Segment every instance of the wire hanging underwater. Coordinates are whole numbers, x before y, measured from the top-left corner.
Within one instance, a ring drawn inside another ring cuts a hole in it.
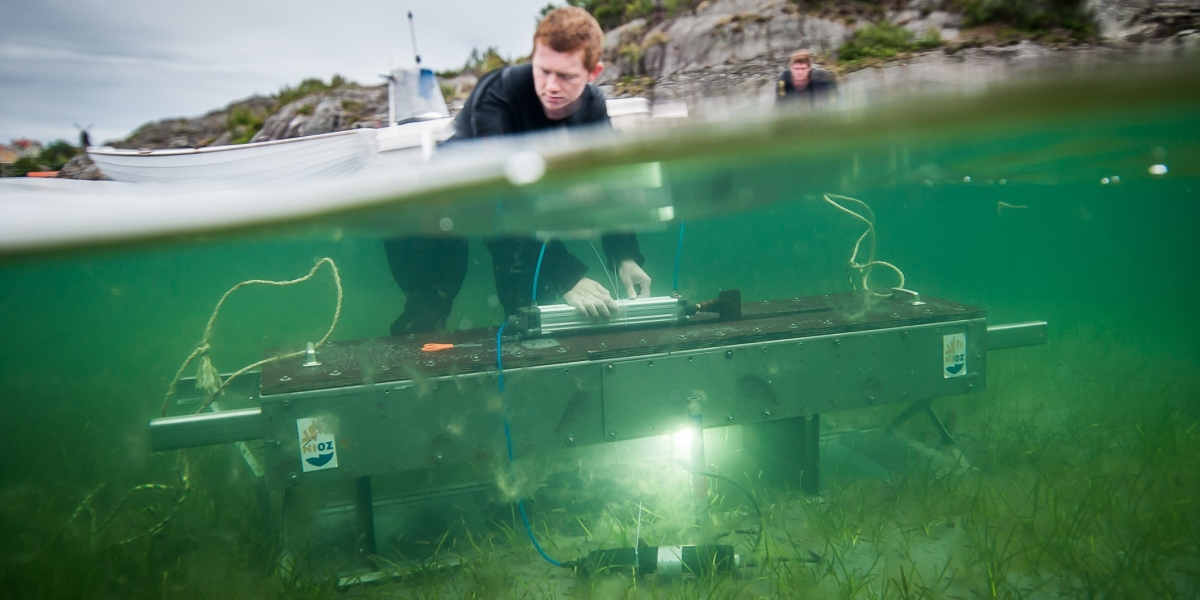
[[[504,328],[510,325],[506,319],[504,324],[500,325],[500,329],[496,331],[496,382],[501,394],[504,395],[504,356],[502,344],[504,337]],[[552,558],[541,547],[533,533],[533,527],[529,527],[529,517],[524,510],[524,500],[517,497],[517,508],[521,513],[521,521],[526,527],[526,532],[536,551],[549,563],[555,566],[563,566],[563,564]],[[541,273],[541,260],[546,254],[546,241],[541,243],[541,250],[538,254],[538,264],[533,272],[533,292],[530,296],[530,304],[534,305],[538,304],[538,278]],[[509,464],[515,461],[512,455],[512,432],[509,423],[509,416],[508,407],[504,408],[504,442],[509,451]]]
[[[589,241],[589,244],[605,272],[614,294],[616,294],[618,288],[612,273],[609,269],[606,261],[600,255],[594,244]]]
[[[541,247],[535,269],[533,281],[533,286],[531,294],[531,305],[536,306],[537,302],[538,282],[540,271],[542,264],[548,241],[544,241]]]
[[[223,381],[208,355],[211,348],[210,341],[216,319],[227,299],[237,290],[250,285],[263,285],[281,287],[299,284],[312,279],[323,264],[329,264],[337,291],[336,306],[330,327],[319,341],[313,344],[314,349],[325,344],[333,333],[340,319],[344,293],[338,269],[332,258],[325,257],[319,260],[305,276],[287,281],[260,280],[247,280],[234,285],[222,295],[208,321],[201,341],[185,360],[173,378],[164,397],[161,414],[166,417],[171,399],[175,394],[178,383],[190,364],[200,358],[196,378],[197,387],[207,392],[196,413],[203,412],[224,389],[237,378],[257,368],[269,363],[306,354],[307,349],[279,355],[258,361],[235,372]],[[135,493],[147,491],[172,491],[177,488],[163,484],[150,483],[136,486],[127,492],[107,518],[97,524],[96,512],[91,503],[102,488],[103,483],[87,495],[68,520],[69,525],[85,512],[91,515],[89,534],[94,536],[111,524]],[[122,546],[163,531],[172,520],[189,496],[191,486],[190,467],[185,454],[181,449],[177,465],[180,477],[179,495],[169,511],[153,525],[142,532],[116,542],[111,546]]]
[[[881,297],[893,297],[894,292],[881,293],[870,288],[869,281],[871,271],[874,266],[883,266],[889,268],[897,274],[900,282],[894,287],[903,289],[905,285],[905,277],[901,270],[891,263],[875,259],[876,244],[875,215],[867,204],[854,198],[833,194],[823,194],[824,200],[832,206],[866,224],[867,228],[857,240],[847,265],[848,277],[851,270],[857,270],[860,274],[862,289],[874,296]],[[857,262],[862,243],[869,237],[870,239],[869,250],[866,262],[862,263]],[[846,207],[834,200],[835,198],[842,201],[854,203],[861,207],[868,216],[866,217]],[[858,287],[850,276],[851,286],[857,291]]]

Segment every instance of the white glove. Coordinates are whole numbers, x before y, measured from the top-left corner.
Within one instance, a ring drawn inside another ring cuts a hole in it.
[[[583,277],[574,287],[563,295],[564,302],[577,309],[581,314],[589,317],[594,320],[606,319],[619,308],[607,289],[596,281]]]
[[[620,263],[617,270],[620,278],[626,290],[628,299],[642,298],[646,298],[650,297],[650,289],[651,279],[639,265],[633,259],[626,259]]]

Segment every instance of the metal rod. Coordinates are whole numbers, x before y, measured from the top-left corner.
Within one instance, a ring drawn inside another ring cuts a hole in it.
[[[355,481],[356,514],[359,533],[360,553],[368,556],[377,554],[376,548],[375,529],[373,509],[373,501],[370,477],[357,477]]]
[[[416,64],[419,67],[421,63],[421,58],[418,51],[415,30],[414,20],[412,11],[408,11],[407,16],[410,27],[410,32]]]
[[[1048,323],[1044,321],[995,325],[987,327],[987,347],[989,351],[994,350],[1045,344],[1048,338]]]
[[[802,457],[801,490],[804,494],[815,495],[819,494],[820,482],[819,457],[820,435],[819,414],[814,414],[805,421],[804,431],[804,438],[805,450]]]
[[[941,440],[944,445],[953,445],[955,442],[948,431],[944,424],[932,409],[930,403],[927,401],[924,405],[924,411],[930,419],[941,436]]]
[[[924,407],[929,406],[930,400],[921,400],[914,403],[894,419],[885,429],[890,432],[908,420],[913,416],[922,411]]]
[[[703,421],[700,404],[701,398],[694,396],[688,398],[690,446],[693,478],[692,484],[694,497],[697,503],[697,513],[699,517],[708,510],[708,477],[704,474],[707,470],[707,464],[705,455]]]
[[[149,425],[152,450],[158,452],[177,449],[258,439],[264,438],[264,426],[260,408],[244,409],[153,419]]]

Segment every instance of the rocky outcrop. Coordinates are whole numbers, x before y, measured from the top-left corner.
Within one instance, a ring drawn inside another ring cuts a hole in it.
[[[665,20],[650,28],[642,18],[610,31],[606,36],[605,57],[611,67],[602,77],[600,84],[611,84],[624,77],[643,75],[657,79],[744,63],[763,61],[781,65],[794,50],[807,49],[819,55],[832,55],[860,27],[870,22],[865,16],[832,11],[810,13],[801,11],[794,2],[786,0],[718,0],[702,3],[692,12]],[[912,0],[882,14],[890,21],[903,26],[920,36],[935,29],[942,40],[952,41],[958,39],[962,21],[961,15],[936,9],[941,4],[935,0]]]
[[[224,135],[229,128],[230,116],[237,112],[263,117],[275,107],[275,100],[269,97],[255,96],[250,98],[232,103],[223,108],[195,118],[172,118],[148,123],[140,127],[124,140],[110,143],[112,147],[129,149],[192,148],[212,145]]]
[[[91,160],[86,154],[81,153],[70,160],[60,169],[57,178],[84,180],[106,180],[108,179]]]
[[[651,25],[640,18],[606,34],[605,59],[608,66],[598,83],[611,96],[644,95],[655,101],[685,101],[694,110],[722,110],[734,105],[770,101],[770,93],[791,52],[804,47],[832,64],[838,48],[857,30],[881,18],[921,36],[933,33],[947,46],[931,52],[908,55],[842,76],[841,104],[855,105],[885,92],[976,89],[1020,72],[1101,64],[1118,58],[1155,59],[1197,51],[1196,31],[1200,0],[1088,0],[1105,42],[1071,46],[1039,44],[1011,39],[990,47],[987,40],[998,37],[986,27],[964,32],[962,15],[941,9],[948,4],[940,0],[899,0],[870,6],[844,2],[801,11],[796,3],[786,0],[712,0],[700,3],[693,11]],[[856,8],[869,8],[874,12],[854,13]]]
[[[819,56],[832,57],[857,29],[869,23],[867,17],[853,11],[857,6],[849,2],[837,10],[801,11],[795,2],[787,0],[714,0],[700,3],[694,10],[651,26],[640,18],[606,34],[605,58],[609,67],[597,82],[614,95],[623,95],[631,88],[621,83],[640,76],[652,81],[655,100],[691,99],[752,93],[779,75],[791,53],[799,49],[808,49]],[[934,29],[942,40],[951,41],[958,39],[962,23],[961,15],[936,9],[942,4],[936,0],[912,0],[893,4],[894,8],[877,14],[922,36]],[[635,87],[633,93],[644,93],[647,86]],[[880,12],[881,4],[870,8]]]
[[[360,127],[381,127],[387,124],[388,114],[386,86],[372,87],[347,86],[312,94],[283,106],[264,121],[262,128],[250,141],[254,142],[291,138],[345,130]]]
[[[250,141],[265,141],[325,133],[360,127],[380,127],[387,122],[387,86],[365,87],[348,85],[311,94],[280,107],[277,98],[258,96],[232,103],[225,107],[195,118],[172,118],[149,123],[140,127],[127,139],[109,144],[115,147],[133,149],[194,148]]]
[[[1200,29],[1200,0],[1088,0],[1087,6],[1094,16],[1101,36],[1110,39],[1131,39],[1137,41],[1153,38],[1169,37],[1186,31]]]
[[[1145,65],[1194,60],[1200,56],[1200,36],[1192,33],[1138,43],[1117,40],[1096,44],[1061,47],[1044,46],[1028,41],[1010,45],[963,49],[955,52],[933,51],[850,73],[843,78],[839,100],[842,107],[851,108],[902,95],[917,93],[980,93],[990,86],[1024,77],[1035,77],[1058,73],[1076,73],[1099,69],[1111,69],[1115,64],[1130,70]]]

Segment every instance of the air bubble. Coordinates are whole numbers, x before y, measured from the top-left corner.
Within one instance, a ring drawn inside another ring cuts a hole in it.
[[[544,174],[546,167],[544,159],[539,155],[533,152],[524,151],[514,154],[506,161],[504,169],[506,177],[514,185],[525,185],[539,181]]]

